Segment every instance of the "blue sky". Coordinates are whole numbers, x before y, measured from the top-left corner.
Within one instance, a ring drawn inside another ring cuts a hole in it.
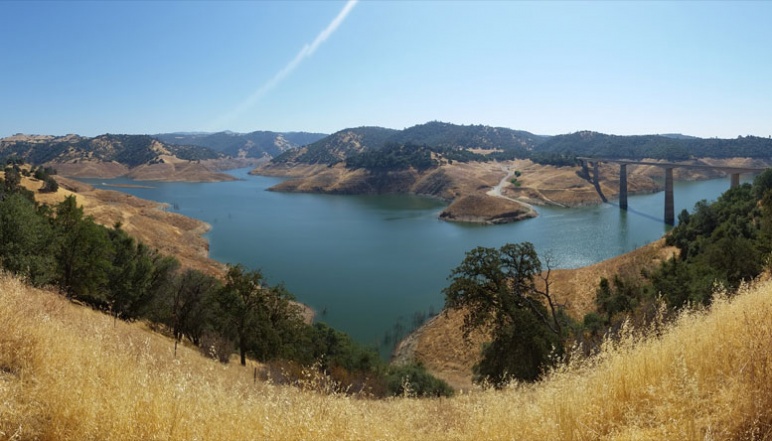
[[[678,132],[697,136],[734,138],[739,135],[772,136],[772,2],[565,2],[361,1],[357,3],[315,1],[159,2],[0,2],[0,137],[20,133],[52,134],[151,133],[179,131],[312,131],[330,133],[349,127],[374,125],[399,129],[435,120],[461,124],[486,124],[551,135],[586,130],[623,135]]]

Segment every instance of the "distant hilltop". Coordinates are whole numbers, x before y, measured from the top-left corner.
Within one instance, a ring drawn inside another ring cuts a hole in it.
[[[0,157],[18,157],[30,163],[52,166],[62,174],[75,177],[109,178],[125,176],[140,180],[193,181],[208,181],[233,180],[231,176],[218,172],[225,169],[255,165],[260,160],[267,160],[287,149],[323,138],[325,134],[258,132],[241,134],[223,133],[177,133],[150,135],[126,135],[106,134],[90,138],[72,134],[62,136],[17,134],[0,140]]]
[[[734,139],[702,138],[678,134],[618,136],[589,131],[581,131],[569,134],[551,136],[537,135],[526,131],[480,125],[458,125],[434,121],[400,130],[377,127],[361,127],[344,129],[310,144],[286,150],[271,160],[275,164],[321,164],[332,165],[342,162],[358,162],[357,156],[371,152],[407,145],[419,146],[446,157],[456,157],[468,160],[492,160],[531,159],[543,163],[561,164],[575,156],[596,156],[610,158],[681,160],[706,157],[721,158],[739,157],[756,158],[772,158],[772,139],[753,136],[739,137]]]
[[[575,156],[591,156],[638,159],[645,158],[675,161],[697,158],[772,158],[772,139],[753,136],[724,139],[713,138],[707,139],[674,133],[655,135],[620,136],[588,131],[552,136],[537,135],[527,131],[483,125],[460,125],[433,121],[400,130],[374,126],[343,129],[330,135],[320,133],[259,131],[248,133],[220,132],[214,133],[192,132],[163,133],[152,135],[132,135],[106,134],[91,138],[72,134],[62,136],[17,134],[0,140],[0,156],[18,156],[31,163],[51,165],[73,176],[86,177],[110,177],[126,175],[139,179],[192,180],[218,180],[227,178],[215,175],[219,170],[249,166],[268,161],[284,167],[299,165],[333,165],[344,162],[349,168],[386,166],[392,168],[440,160],[468,162],[499,160],[530,159],[542,164],[569,165]]]
[[[289,132],[284,133],[268,131],[258,131],[247,133],[237,133],[228,131],[214,133],[192,132],[164,133],[153,135],[157,139],[170,144],[198,146],[208,148],[227,156],[237,158],[251,158],[274,157],[289,149],[316,142],[328,135],[323,133]]]
[[[232,180],[232,176],[216,171],[215,161],[224,159],[223,155],[210,149],[196,146],[183,146],[164,143],[148,135],[121,135],[105,134],[92,138],[70,135],[60,137],[39,135],[16,135],[0,140],[0,156],[20,158],[29,163],[50,166],[56,169],[61,175],[77,177],[112,178],[120,176],[128,176],[136,179],[184,181],[209,181]]]

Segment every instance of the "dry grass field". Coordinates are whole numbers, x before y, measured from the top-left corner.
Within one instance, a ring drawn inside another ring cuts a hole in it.
[[[30,288],[16,278],[0,274],[0,410],[0,439],[13,440],[349,440],[768,440],[772,431],[772,285],[766,281],[744,290],[731,301],[719,297],[710,310],[685,313],[675,324],[648,339],[627,338],[616,344],[608,344],[597,358],[560,367],[539,384],[513,386],[506,390],[473,392],[448,399],[393,399],[377,401],[314,392],[311,379],[306,390],[254,381],[251,368],[220,364],[184,347],[174,358],[172,341],[147,331],[142,324],[127,324],[67,301],[55,293]]]

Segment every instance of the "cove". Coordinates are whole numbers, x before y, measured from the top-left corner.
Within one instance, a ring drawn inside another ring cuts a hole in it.
[[[210,257],[225,263],[241,263],[248,267],[261,269],[271,285],[281,282],[301,301],[317,310],[317,319],[350,334],[358,341],[379,347],[382,355],[388,356],[395,340],[403,336],[427,313],[440,311],[444,303],[442,289],[448,284],[447,276],[463,259],[465,252],[477,246],[498,247],[509,242],[531,241],[541,257],[550,252],[555,268],[574,268],[589,265],[630,251],[660,238],[670,228],[663,223],[664,193],[630,196],[628,211],[622,211],[613,203],[577,208],[536,207],[539,217],[510,224],[490,226],[449,223],[436,219],[445,204],[430,198],[406,195],[350,196],[280,193],[265,191],[282,179],[248,175],[248,169],[229,171],[239,181],[212,183],[139,182],[128,179],[81,179],[95,187],[121,191],[143,198],[169,204],[171,210],[209,223]],[[676,214],[703,199],[714,200],[729,187],[729,178],[695,182],[675,182]],[[115,188],[116,184],[141,184],[152,188]]]

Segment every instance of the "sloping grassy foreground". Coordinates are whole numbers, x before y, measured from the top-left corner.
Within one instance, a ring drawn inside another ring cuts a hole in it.
[[[636,343],[631,341],[607,348],[595,362],[562,368],[540,384],[434,400],[398,399],[375,401],[328,395],[253,381],[251,369],[217,364],[189,350],[181,350],[175,360],[171,341],[146,331],[139,325],[129,325],[69,303],[53,293],[32,289],[12,277],[0,275],[0,439],[83,440],[157,439],[202,440],[371,440],[483,440],[487,439],[558,440],[633,439],[650,440],[705,439],[770,439],[772,418],[772,283],[762,283],[729,301],[717,301],[711,313],[688,314],[659,338]]]

